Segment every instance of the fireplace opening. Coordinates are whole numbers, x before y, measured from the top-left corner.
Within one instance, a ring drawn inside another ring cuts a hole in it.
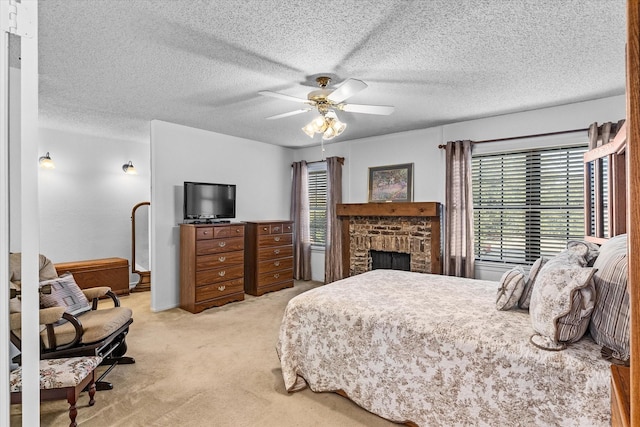
[[[370,253],[372,261],[372,270],[379,269],[386,269],[410,271],[411,263],[411,255],[408,253],[391,252],[374,250],[370,250]]]

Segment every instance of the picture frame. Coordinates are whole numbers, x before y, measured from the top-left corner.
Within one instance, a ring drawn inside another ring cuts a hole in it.
[[[373,167],[369,167],[368,194],[368,198],[369,202],[411,202],[413,199],[413,163]]]

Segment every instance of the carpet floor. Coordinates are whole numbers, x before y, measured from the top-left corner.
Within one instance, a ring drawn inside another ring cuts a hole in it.
[[[235,426],[285,427],[290,426],[356,426],[379,427],[397,425],[364,410],[349,400],[334,393],[314,393],[308,389],[292,394],[285,392],[279,361],[275,349],[284,307],[291,298],[320,284],[316,282],[296,282],[294,287],[256,297],[245,295],[245,300],[195,314],[176,308],[156,313],[150,311],[150,292],[143,292],[121,297],[121,305],[133,308],[134,318],[127,340],[128,348],[127,355],[135,357],[136,364],[118,366],[105,378],[115,386],[113,390],[96,392],[96,405],[88,407],[88,393],[82,393],[79,399],[77,421],[80,426]],[[69,426],[67,401],[60,400],[41,403],[41,426]],[[21,426],[21,405],[11,405],[11,426]]]

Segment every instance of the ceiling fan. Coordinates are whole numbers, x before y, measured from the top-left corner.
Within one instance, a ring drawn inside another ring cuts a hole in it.
[[[348,79],[336,89],[326,89],[331,79],[326,76],[320,76],[315,79],[321,89],[310,91],[305,99],[271,91],[259,91],[260,95],[307,104],[304,108],[268,117],[269,120],[282,118],[308,112],[316,109],[320,115],[301,129],[311,137],[316,133],[323,133],[323,139],[331,139],[343,132],[347,125],[337,118],[336,110],[348,112],[381,115],[388,115],[394,112],[394,106],[351,104],[343,102],[348,98],[365,89],[368,85],[359,79]]]

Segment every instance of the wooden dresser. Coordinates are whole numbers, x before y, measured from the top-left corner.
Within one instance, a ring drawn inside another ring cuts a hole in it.
[[[244,224],[181,224],[180,229],[180,307],[193,313],[197,313],[207,308],[223,305],[233,301],[239,301],[244,299],[244,238],[245,228]]]
[[[267,292],[276,291],[284,288],[293,287],[293,270],[292,221],[264,221],[246,222],[245,243],[246,256],[245,261],[245,277],[244,288],[246,293],[256,296],[260,296]]]

